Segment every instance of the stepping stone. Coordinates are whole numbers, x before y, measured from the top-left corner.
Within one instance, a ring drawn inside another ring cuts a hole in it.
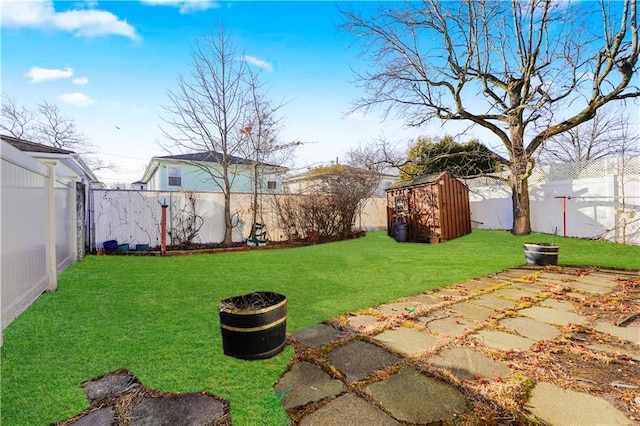
[[[312,348],[323,346],[343,336],[343,333],[336,329],[328,325],[322,323],[294,332],[292,335],[296,340],[308,347],[314,347]]]
[[[518,282],[512,284],[512,288],[520,290],[526,291],[537,294],[542,291],[544,291],[544,286],[542,285],[538,285],[530,283]]]
[[[346,375],[348,380],[353,382],[361,380],[371,375],[374,371],[381,370],[393,365],[402,359],[381,348],[372,344],[358,340],[354,340],[342,346],[337,347],[327,355],[328,361],[339,370]]]
[[[432,377],[428,377],[411,368],[404,368],[398,373],[385,380],[370,385],[366,389],[381,406],[397,420],[414,424],[427,424],[433,422],[449,422],[454,420],[457,416],[465,411],[465,398],[457,389]]]
[[[460,290],[450,287],[446,287],[438,290],[431,294],[438,298],[442,301],[447,301],[458,300],[464,297],[464,296]]]
[[[499,325],[508,329],[512,330],[525,337],[535,340],[552,340],[563,334],[560,330],[552,325],[526,317],[509,317],[499,321]]]
[[[587,318],[581,315],[556,309],[535,306],[528,308],[522,309],[518,311],[519,314],[544,322],[564,326],[570,323],[581,324],[585,322]]]
[[[417,307],[416,304],[409,302],[398,302],[394,303],[390,303],[377,306],[376,309],[386,315],[397,316],[417,311]]]
[[[69,424],[69,426],[111,426],[114,420],[114,416],[113,412],[112,407],[108,406],[109,407],[102,408],[96,411],[91,412],[87,414],[75,421]]]
[[[132,410],[130,426],[184,426],[209,425],[222,418],[226,415],[226,408],[223,402],[208,395],[190,393],[192,394],[185,394],[166,396],[155,398],[146,398],[135,404]]]
[[[491,358],[479,352],[460,347],[455,347],[442,350],[437,356],[431,357],[428,361],[435,367],[447,369],[456,377],[460,380],[476,380],[480,377],[490,379],[497,377],[505,378],[511,375],[511,370],[502,362]]]
[[[518,302],[513,301],[498,297],[492,294],[486,294],[468,301],[471,303],[487,307],[494,310],[511,309],[515,308]]]
[[[576,275],[557,273],[547,272],[543,272],[538,275],[538,279],[558,281],[566,284],[571,286],[570,282],[575,280],[577,277]]]
[[[555,309],[567,312],[575,312],[575,306],[572,302],[568,301],[560,301],[552,298],[548,298],[540,302],[538,306]]]
[[[490,330],[482,330],[470,337],[476,337],[483,342],[486,346],[503,351],[516,350],[523,351],[528,349],[535,341],[531,339],[514,335],[500,331]]]
[[[449,307],[449,310],[459,315],[460,316],[480,322],[487,320],[490,316],[496,315],[496,311],[481,306],[469,303],[458,303]]]
[[[521,300],[521,298],[532,298],[537,296],[536,292],[524,291],[519,289],[511,288],[505,288],[503,289],[497,290],[493,293],[494,295],[516,300]]]
[[[333,379],[317,365],[309,362],[297,362],[292,366],[291,370],[284,374],[279,381],[274,387],[275,391],[281,396],[281,401],[285,409],[289,409],[300,406],[326,398],[335,396],[343,392],[346,388],[343,382],[339,380]]]
[[[417,354],[433,348],[440,340],[436,337],[432,336],[425,332],[411,328],[401,327],[395,329],[384,331],[373,338],[398,352],[409,355]]]
[[[635,424],[619,410],[607,401],[600,397],[561,388],[549,383],[541,382],[534,387],[526,407],[537,417],[547,423],[557,425],[579,425],[583,426],[596,425],[631,425]]]
[[[503,279],[509,279],[507,280],[516,279],[522,279],[523,277],[527,277],[535,274],[536,270],[522,269],[508,269],[510,270],[503,271],[496,274],[496,277]]]
[[[610,322],[600,321],[593,324],[593,327],[597,330],[602,333],[609,334],[616,337],[626,340],[633,343],[640,344],[640,319],[636,319],[633,323],[630,324],[625,327],[619,327]]]
[[[587,293],[592,293],[600,295],[608,293],[612,290],[611,289],[603,286],[589,284],[589,283],[582,280],[578,280],[568,283],[569,286],[580,291]]]
[[[140,384],[135,376],[126,370],[122,370],[111,373],[96,379],[84,382],[81,385],[86,396],[90,403],[94,404],[108,398],[117,397],[131,390],[132,388],[140,386]]]
[[[346,425],[361,426],[395,426],[400,424],[386,413],[363,399],[353,394],[349,393],[335,399],[325,406],[308,415],[302,419],[299,426],[342,426]]]
[[[617,345],[609,344],[593,344],[586,347],[595,352],[604,352],[608,354],[617,355],[622,355],[627,356],[633,360],[640,361],[640,350],[633,350],[633,346],[627,345],[623,347]]]
[[[591,274],[577,278],[575,282],[576,283],[591,285],[591,286],[605,288],[610,290],[614,288],[618,283],[612,279],[615,276],[607,274],[600,274],[596,272],[591,273]]]
[[[461,334],[465,331],[474,327],[473,323],[459,317],[451,316],[439,319],[435,319],[428,317],[419,318],[418,322],[430,330],[440,335],[457,335]]]
[[[408,303],[412,303],[416,305],[422,305],[423,309],[429,306],[436,305],[442,303],[442,300],[436,297],[431,294],[419,294],[410,297],[406,300]]]
[[[466,281],[456,285],[461,287],[470,293],[475,293],[486,290],[492,287],[493,285],[486,282],[475,280],[469,280],[471,281]]]
[[[380,323],[378,317],[371,315],[357,315],[348,317],[348,326],[352,329],[356,331],[360,331],[365,332],[376,328],[374,327]]]

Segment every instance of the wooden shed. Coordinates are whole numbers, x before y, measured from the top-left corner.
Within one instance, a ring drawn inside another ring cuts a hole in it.
[[[446,241],[471,233],[471,220],[468,188],[460,181],[447,172],[437,174],[421,176],[412,179],[398,182],[390,186],[386,191],[387,201],[387,211],[388,233],[392,235],[397,222],[406,223],[406,241],[417,242],[428,242],[431,237],[439,237],[440,241]]]

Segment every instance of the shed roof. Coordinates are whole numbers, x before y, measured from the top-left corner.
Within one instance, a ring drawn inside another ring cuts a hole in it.
[[[391,191],[397,189],[413,187],[428,184],[434,184],[438,182],[442,177],[444,175],[449,173],[445,171],[440,173],[427,175],[418,176],[414,178],[407,180],[402,180],[390,185],[387,191]]]

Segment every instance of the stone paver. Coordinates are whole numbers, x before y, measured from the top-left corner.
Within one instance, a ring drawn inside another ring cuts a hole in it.
[[[511,309],[515,308],[518,302],[498,297],[492,294],[486,294],[479,297],[470,300],[469,302],[475,304],[483,306],[492,309],[496,310]]]
[[[488,289],[492,287],[492,285],[488,283],[476,280],[470,280],[457,284],[456,287],[461,289],[469,294],[477,293]]]
[[[602,295],[611,292],[609,288],[597,285],[593,285],[589,283],[582,281],[576,281],[578,280],[568,283],[570,287],[586,293]]]
[[[538,305],[542,307],[551,308],[563,311],[570,312],[575,312],[576,308],[574,304],[571,301],[559,300],[551,298],[546,299],[541,301]]]
[[[516,332],[521,335],[530,339],[539,340],[552,340],[560,336],[563,333],[555,326],[526,317],[509,317],[501,320],[498,324],[501,326]]]
[[[315,402],[325,398],[335,396],[344,391],[346,387],[342,381],[332,378],[321,369],[318,365],[308,362],[300,362],[294,364],[290,371],[284,374],[280,380],[274,387],[275,391],[280,395],[283,406],[287,409],[304,405],[311,402]]]
[[[503,351],[516,350],[523,351],[528,349],[535,341],[526,337],[522,337],[500,331],[490,330],[482,330],[471,336],[476,337],[483,342],[486,346]]]
[[[511,375],[511,371],[503,362],[491,358],[479,352],[466,348],[458,347],[443,349],[438,355],[429,358],[428,362],[436,367],[447,369],[460,380],[477,380],[479,377],[489,379],[498,377],[505,378]]]
[[[600,332],[612,335],[628,341],[633,343],[640,344],[640,319],[636,319],[633,323],[630,324],[625,327],[619,327],[609,322],[599,321],[593,324],[593,327]]]
[[[579,425],[583,426],[596,425],[631,425],[635,424],[620,411],[604,399],[587,394],[560,388],[552,384],[543,382],[537,384],[532,391],[531,396],[526,406],[534,415],[544,421],[554,425]]]
[[[577,278],[575,282],[578,283],[589,285],[596,287],[600,287],[605,288],[609,290],[613,289],[617,284],[617,282],[613,280],[611,275],[607,275],[601,274],[597,272],[593,272],[588,275],[582,276]]]
[[[430,330],[440,335],[457,335],[461,334],[465,331],[473,328],[475,326],[472,322],[456,316],[448,316],[443,318],[423,317],[418,320],[418,323],[424,326]]]
[[[107,398],[114,397],[121,395],[129,390],[134,386],[139,386],[139,383],[134,375],[127,371],[118,371],[104,376],[100,378],[82,383],[82,387],[86,397],[93,404],[101,401]]]
[[[458,415],[465,411],[465,398],[457,389],[432,377],[428,377],[411,368],[404,368],[399,372],[387,379],[368,386],[366,390],[397,420],[417,424],[427,424],[433,422],[444,422],[451,421]]]
[[[427,333],[427,332],[405,327],[401,327],[394,329],[385,331],[373,337],[382,343],[398,352],[408,355],[412,355],[420,353],[433,348],[438,343],[439,339]]]
[[[300,330],[292,334],[294,338],[303,344],[309,347],[318,347],[323,346],[343,336],[343,333],[331,326],[324,324],[316,324],[316,325]]]
[[[595,352],[603,352],[608,354],[617,355],[624,355],[636,361],[640,361],[640,349],[636,345],[637,350],[634,350],[634,347],[629,345],[623,345],[625,346],[610,344],[594,344],[586,346],[591,350]]]
[[[531,298],[536,296],[536,293],[513,288],[506,288],[497,290],[493,293],[494,295],[516,300],[519,301],[523,298]]]
[[[158,398],[147,398],[142,400],[133,407],[130,426],[193,426],[200,425],[204,426],[213,423],[214,420],[223,416],[225,412],[225,406],[221,401],[217,400],[210,396],[199,394],[183,394],[160,397]]]
[[[391,303],[379,305],[376,309],[386,315],[396,316],[409,313],[416,312],[418,308],[415,303],[407,302],[394,302],[396,303]]]
[[[480,322],[485,321],[491,317],[496,315],[496,312],[494,310],[474,304],[470,303],[457,303],[449,308],[450,311],[455,313],[460,316]]]
[[[519,314],[544,322],[557,325],[564,326],[570,323],[582,324],[588,319],[581,315],[556,309],[534,306],[535,307],[526,308],[518,311]]]
[[[330,403],[307,416],[300,422],[300,426],[343,426],[347,425],[358,426],[390,426],[401,425],[395,420],[384,412],[370,403],[359,397],[350,393],[339,397],[332,401]]]
[[[87,414],[75,421],[68,426],[111,426],[115,418],[114,419],[113,409],[110,407],[105,407]]]
[[[422,307],[423,309],[431,306],[443,303],[441,299],[431,294],[420,294],[418,295],[412,296],[406,299],[407,302],[415,304]]]
[[[381,348],[370,343],[358,340],[354,340],[344,345],[337,347],[327,355],[328,361],[345,375],[349,381],[355,382],[363,379],[369,376],[375,371],[380,370],[393,365],[400,361],[400,358]]]
[[[379,323],[379,318],[375,316],[371,315],[355,315],[349,317],[347,321],[349,327],[355,331],[367,332],[371,330],[376,328]]]

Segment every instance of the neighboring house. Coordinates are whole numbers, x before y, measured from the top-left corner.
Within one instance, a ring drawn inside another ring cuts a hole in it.
[[[130,189],[137,190],[142,190],[142,191],[147,189],[147,185],[145,182],[139,181],[137,181],[130,184]]]
[[[146,189],[152,191],[178,191],[223,192],[222,167],[218,160],[222,154],[208,152],[198,152],[196,153],[153,157],[149,163],[139,184],[146,185]],[[258,167],[258,193],[282,193],[282,176],[288,169],[265,163],[256,164],[251,160],[230,155],[229,177],[231,181],[231,192],[240,193],[252,193],[254,189],[254,167]]]
[[[314,176],[313,169],[306,172],[288,177],[283,180],[283,185],[285,192],[295,194],[304,194],[307,190],[307,189],[318,177]],[[399,177],[395,175],[383,174],[379,174],[380,179],[377,187],[372,196],[375,197],[385,197],[386,189],[399,180]],[[362,171],[363,169],[352,168],[355,170]]]

